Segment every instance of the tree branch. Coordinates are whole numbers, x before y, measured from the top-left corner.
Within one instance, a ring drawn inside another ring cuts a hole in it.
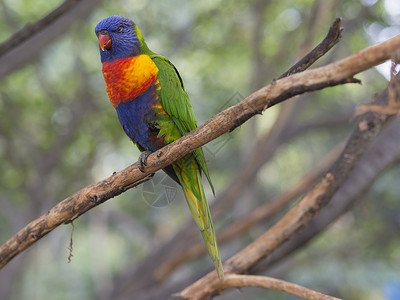
[[[296,284],[281,280],[265,276],[247,275],[227,274],[223,283],[221,291],[229,288],[246,287],[257,287],[277,290],[295,295],[304,299],[323,300],[341,300],[338,298],[332,297],[301,286]]]
[[[330,49],[336,44],[337,44],[341,37],[341,33],[344,29],[340,26],[341,18],[336,18],[334,22],[331,26],[326,36],[322,42],[293,66],[279,77],[278,79],[280,79],[299,72],[306,69],[310,66],[321,57]]]
[[[87,18],[89,14],[93,11],[101,0],[67,0],[43,18],[32,24],[21,29],[0,45],[0,74],[0,78],[4,77],[25,64],[29,62],[40,53],[43,48],[66,32],[68,28],[78,20]]]
[[[36,34],[44,28],[51,24],[61,16],[67,12],[82,0],[67,0],[50,13],[43,18],[34,23],[35,24],[28,25],[17,32],[13,35],[7,40],[0,44],[0,58],[5,54],[32,37],[32,36]]]
[[[360,82],[352,77],[356,74],[379,64],[392,57],[393,53],[400,48],[400,35],[383,43],[370,47],[337,62],[326,66],[296,74],[277,80],[252,94],[238,104],[227,109],[218,114],[196,129],[178,140],[155,152],[148,157],[148,166],[145,173],[140,172],[136,163],[104,180],[84,188],[62,201],[45,214],[30,223],[4,244],[0,248],[0,268],[4,267],[13,257],[24,250],[58,226],[72,221],[90,209],[138,184],[140,180],[160,169],[225,133],[233,130],[255,115],[260,114],[266,109],[289,98],[303,93],[322,89],[326,87],[347,83]],[[327,176],[322,186],[330,185],[332,178]]]
[[[400,128],[400,118],[398,117],[385,127],[359,162],[346,181],[335,194],[329,203],[307,226],[307,227],[287,242],[282,245],[268,257],[268,260],[257,266],[257,271],[265,270],[273,264],[277,263],[290,254],[301,247],[328,227],[333,222],[351,208],[353,204],[362,198],[361,196],[370,188],[381,173],[393,166],[400,157],[400,131],[397,129]]]
[[[227,261],[223,265],[226,274],[231,273],[241,273],[245,272],[255,265],[261,260],[270,254],[287,240],[292,237],[312,219],[328,202],[347,178],[365,152],[372,141],[391,117],[384,115],[380,115],[376,113],[370,112],[361,116],[358,121],[353,133],[340,157],[325,176],[303,197],[301,201],[297,204],[271,228],[259,238]],[[224,283],[217,279],[215,272],[211,272],[193,284],[182,291],[179,295],[184,299],[203,299],[210,296],[218,294]],[[386,90],[379,96],[378,103],[387,103],[388,91]]]

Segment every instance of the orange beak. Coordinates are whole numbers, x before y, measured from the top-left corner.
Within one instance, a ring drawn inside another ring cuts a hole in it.
[[[109,35],[110,34],[99,34],[98,38],[100,47],[102,50],[103,52],[104,50],[105,49],[109,50],[112,44],[112,41]]]

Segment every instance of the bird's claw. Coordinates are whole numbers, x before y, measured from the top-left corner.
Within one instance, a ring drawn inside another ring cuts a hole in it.
[[[140,155],[138,161],[138,167],[141,172],[145,173],[144,168],[144,166],[147,166],[147,163],[146,163],[148,156],[153,152],[149,151],[143,151]]]

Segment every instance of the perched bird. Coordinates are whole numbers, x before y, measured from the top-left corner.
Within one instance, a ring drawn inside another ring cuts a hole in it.
[[[142,171],[146,163],[146,159],[149,154],[176,140],[194,129],[198,126],[193,111],[189,97],[185,89],[182,79],[174,65],[168,59],[151,51],[146,44],[138,28],[134,22],[126,18],[114,15],[104,19],[97,24],[95,31],[98,38],[103,72],[108,96],[112,104],[116,109],[120,122],[125,132],[138,147],[142,153],[139,159],[139,167]],[[163,169],[170,177],[180,184],[191,212],[200,230],[216,269],[219,279],[224,276],[213,224],[204,191],[201,176],[203,171],[214,193],[214,190],[206,164],[202,148],[199,148]]]

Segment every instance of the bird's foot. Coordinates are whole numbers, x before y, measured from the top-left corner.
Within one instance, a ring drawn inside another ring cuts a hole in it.
[[[145,173],[144,168],[144,166],[147,166],[147,163],[146,163],[148,156],[153,152],[146,150],[141,153],[138,160],[138,167],[141,172]]]

